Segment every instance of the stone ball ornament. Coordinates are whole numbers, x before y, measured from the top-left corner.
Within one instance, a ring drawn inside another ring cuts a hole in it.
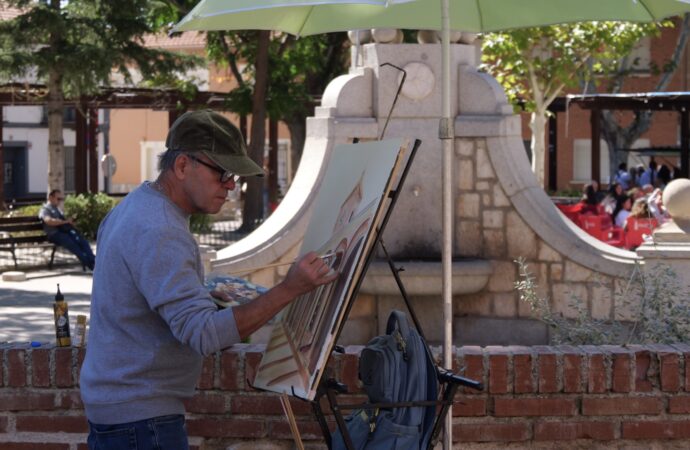
[[[398,44],[403,42],[403,34],[401,30],[393,28],[377,28],[372,30],[372,36],[375,42],[380,43]]]
[[[664,204],[670,215],[676,224],[687,231],[687,228],[690,223],[690,179],[684,178],[680,178],[672,181],[665,187],[662,198]]]
[[[372,35],[371,30],[367,29],[362,29],[360,30],[352,30],[348,31],[348,37],[351,43],[356,44],[364,44],[372,42]]]
[[[441,32],[434,30],[419,30],[417,33],[417,39],[418,43],[423,44],[436,44],[441,42]],[[462,37],[465,33],[461,31],[450,31],[450,43],[456,43],[461,41]]]

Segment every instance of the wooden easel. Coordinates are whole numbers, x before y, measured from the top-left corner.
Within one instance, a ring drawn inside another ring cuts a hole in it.
[[[334,415],[337,426],[343,437],[346,447],[350,450],[354,449],[342,412],[357,409],[416,407],[434,405],[441,406],[435,420],[428,449],[432,449],[438,440],[442,431],[445,418],[453,403],[454,396],[460,386],[465,386],[482,391],[483,387],[480,382],[462,377],[440,367],[436,367],[437,377],[442,388],[440,398],[428,401],[393,403],[382,403],[338,404],[337,394],[347,393],[347,386],[329,377],[323,377],[318,385],[316,397],[311,402],[312,408],[329,449],[332,448],[331,435],[320,401],[325,396]],[[424,341],[427,352],[431,355],[423,330],[413,308],[399,274],[404,268],[396,266],[385,246],[382,237],[383,232],[388,222],[412,163],[422,141],[416,140],[396,188],[389,193],[390,203],[380,226],[376,231],[376,236],[375,240],[383,252],[388,263],[401,295],[406,305],[416,329]],[[374,245],[367,256],[364,269],[357,281],[351,298],[356,298],[365,274],[374,256],[376,245]],[[342,322],[336,334],[336,340],[352,307],[352,300],[348,305]]]

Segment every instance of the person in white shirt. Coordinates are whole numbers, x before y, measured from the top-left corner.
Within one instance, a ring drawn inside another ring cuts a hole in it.
[[[618,198],[616,208],[613,213],[615,225],[619,227],[623,228],[632,208],[632,201],[630,197],[626,195],[623,195]]]

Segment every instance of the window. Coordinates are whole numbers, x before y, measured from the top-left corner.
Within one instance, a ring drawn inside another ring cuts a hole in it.
[[[63,111],[63,123],[72,124],[76,122],[76,111],[75,107],[65,107]],[[47,124],[48,120],[47,106],[42,106],[41,123],[43,124]]]

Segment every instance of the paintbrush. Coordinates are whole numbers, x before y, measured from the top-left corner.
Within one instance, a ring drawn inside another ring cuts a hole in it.
[[[265,269],[290,265],[298,260],[294,260],[292,261],[284,262],[268,264],[268,265],[254,267],[250,268],[246,268],[238,271],[229,273],[229,275],[235,275],[251,273],[252,272]],[[336,254],[335,250],[319,256],[322,260],[323,259],[330,257]]]

